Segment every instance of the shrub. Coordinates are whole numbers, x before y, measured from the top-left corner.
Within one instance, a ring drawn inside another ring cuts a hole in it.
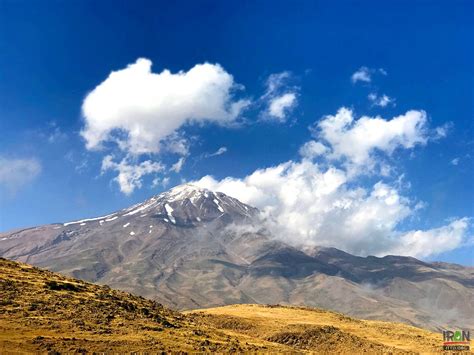
[[[51,289],[49,290],[54,290],[58,291],[63,290],[75,292],[80,292],[82,291],[82,287],[75,285],[71,283],[52,281],[47,281],[45,287]]]

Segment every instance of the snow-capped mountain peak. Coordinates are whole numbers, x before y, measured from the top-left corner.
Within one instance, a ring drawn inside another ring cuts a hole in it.
[[[159,196],[165,195],[169,202],[184,200],[188,199],[194,201],[198,199],[203,196],[206,198],[214,193],[207,189],[199,187],[192,184],[188,183],[186,184],[179,185],[173,188]]]
[[[80,226],[101,225],[111,222],[125,224],[130,223],[130,219],[137,217],[141,219],[145,217],[151,218],[150,222],[165,223],[175,225],[194,225],[218,219],[225,219],[229,221],[235,222],[252,219],[258,212],[258,210],[220,192],[215,192],[189,183],[177,186],[169,190],[142,202],[120,211],[101,217],[90,218],[78,221],[63,223],[67,226],[79,224]]]

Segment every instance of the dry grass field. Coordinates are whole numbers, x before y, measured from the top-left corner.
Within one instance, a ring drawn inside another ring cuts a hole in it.
[[[354,319],[341,314],[318,309],[298,307],[250,305],[233,305],[229,306],[194,311],[187,313],[199,316],[200,320],[199,324],[213,325],[219,329],[226,329],[229,335],[238,337],[244,335],[289,346],[298,351],[313,351],[325,353],[359,353],[363,352],[380,353],[428,353],[439,352],[441,348],[442,338],[440,334],[399,323],[363,320]]]
[[[403,324],[353,319],[337,313],[315,309],[295,307],[255,305],[237,305],[179,313],[166,308],[156,302],[101,286],[66,277],[21,263],[0,259],[0,353],[42,352],[46,353],[139,352],[177,351],[188,352],[226,352],[357,353],[365,352],[388,353],[440,352],[441,335]]]

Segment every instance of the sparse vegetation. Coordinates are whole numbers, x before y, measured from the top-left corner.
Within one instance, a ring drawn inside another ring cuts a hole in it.
[[[67,291],[80,292],[84,289],[83,288],[77,285],[71,283],[65,282],[50,281],[46,281],[45,286],[50,289],[58,291],[63,290]]]
[[[406,351],[432,351],[438,348],[439,340],[436,334],[402,324],[355,320],[337,313],[301,307],[239,305],[182,313],[171,310],[154,301],[123,292],[73,279],[16,262],[0,259],[0,353],[19,352],[77,353],[104,352],[155,352],[172,350],[187,352],[339,352],[353,353],[360,351],[402,353]]]

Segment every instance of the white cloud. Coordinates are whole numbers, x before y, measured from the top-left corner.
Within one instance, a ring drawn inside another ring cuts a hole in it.
[[[389,103],[393,103],[394,100],[385,94],[381,96],[375,104],[382,107],[386,107]]]
[[[175,164],[173,164],[170,170],[175,172],[178,173],[180,172],[184,164],[186,159],[185,157],[181,157]]]
[[[452,122],[448,122],[440,126],[435,128],[434,130],[433,139],[441,139],[446,137],[453,126],[453,124]]]
[[[118,184],[122,192],[127,195],[131,194],[136,188],[140,188],[142,185],[142,180],[143,176],[154,173],[162,172],[165,168],[161,163],[148,160],[137,164],[132,164],[125,158],[118,163],[113,161],[112,155],[108,155],[103,158],[101,171],[103,173],[110,169],[118,172],[118,175],[114,179]]]
[[[261,98],[265,104],[266,108],[263,114],[263,118],[267,120],[275,120],[279,122],[286,122],[288,115],[298,104],[297,95],[297,87],[288,86],[288,81],[292,77],[290,72],[286,71],[281,73],[271,74],[266,81],[266,90],[264,94]]]
[[[450,163],[455,166],[457,166],[459,164],[460,158],[458,157],[453,159],[452,159]]]
[[[333,246],[358,254],[373,254],[382,252],[386,245],[386,236],[398,222],[409,214],[408,202],[401,198],[396,191],[381,183],[375,185],[371,192],[360,187],[351,189],[347,187],[347,177],[344,171],[332,167],[326,170],[320,169],[318,165],[306,160],[301,162],[287,162],[271,168],[258,170],[243,179],[228,178],[218,182],[208,175],[195,184],[226,193],[244,202],[259,208],[267,219],[267,227],[278,237],[296,246],[312,246],[316,245]]]
[[[165,188],[169,185],[170,181],[170,179],[169,177],[165,177],[161,179],[157,177],[153,179],[151,187],[154,188],[160,186],[161,186],[164,188]]]
[[[162,140],[162,148],[167,152],[177,154],[183,156],[189,155],[190,144],[189,140],[184,137],[182,133],[174,132]]]
[[[153,73],[151,69],[152,61],[142,58],[120,70],[112,72],[108,77],[85,97],[82,107],[85,124],[81,132],[86,142],[86,148],[92,150],[106,147],[111,149],[115,156],[124,156],[120,163],[113,162],[110,154],[103,159],[102,171],[109,170],[117,171],[118,175],[115,179],[119,184],[122,192],[129,194],[136,188],[141,187],[143,176],[165,170],[163,165],[149,160],[139,164],[130,163],[145,154],[147,158],[166,153],[176,154],[181,156],[177,162],[171,166],[171,171],[180,172],[189,152],[190,140],[179,130],[188,124],[214,123],[221,125],[234,125],[238,123],[241,112],[250,104],[250,100],[239,100],[235,98],[236,92],[243,88],[218,64],[199,64],[187,71],[172,73],[166,69],[159,73]]]
[[[357,71],[352,74],[351,79],[352,83],[354,84],[360,81],[360,82],[364,82],[369,83],[372,81],[372,76],[375,74],[380,74],[385,76],[387,75],[387,71],[385,69],[381,68],[377,69],[371,68],[365,67],[367,66],[361,66]]]
[[[297,102],[296,93],[286,93],[282,95],[271,99],[269,104],[268,113],[270,116],[275,118],[282,122],[286,121],[287,115],[290,110],[296,106]]]
[[[291,73],[288,71],[283,71],[285,72],[276,73],[269,75],[269,76],[266,81],[266,94],[269,94],[274,93],[280,90],[281,88],[285,86],[286,81],[291,78]]]
[[[161,180],[163,181],[161,182],[163,187],[165,188],[169,185],[170,181],[170,178],[169,177],[165,177]]]
[[[377,151],[390,154],[399,147],[407,149],[426,144],[429,138],[426,127],[427,119],[425,111],[408,111],[404,114],[390,119],[384,119],[379,116],[373,117],[363,116],[356,120],[351,109],[342,108],[334,115],[327,115],[317,124],[314,133],[318,138],[325,141],[332,149],[329,157],[333,159],[343,159],[354,168],[362,167],[372,169],[376,162],[375,155]]]
[[[22,187],[32,182],[40,173],[42,169],[40,162],[35,158],[28,158],[18,159],[2,157],[0,155],[0,186],[3,186],[12,193],[14,193]]]
[[[306,142],[303,146],[301,146],[299,150],[299,154],[304,158],[310,159],[314,159],[316,157],[324,154],[328,151],[328,147],[319,142],[315,141],[311,140],[313,141]]]
[[[375,93],[370,93],[368,96],[369,101],[371,101],[373,106],[385,107],[389,105],[389,104],[393,104],[394,106],[394,99],[384,94],[380,96],[379,96]]]
[[[352,74],[351,79],[352,83],[354,83],[354,84],[359,81],[366,82],[371,82],[371,70],[368,68],[364,66],[362,67],[360,67],[357,71]]]
[[[228,149],[227,148],[227,147],[222,146],[224,147],[221,147],[216,151],[214,153],[206,154],[206,157],[209,157],[218,156],[226,153]]]
[[[467,219],[458,219],[447,225],[430,230],[402,232],[399,229],[402,222],[412,217],[423,207],[423,203],[403,195],[401,189],[410,184],[403,182],[403,175],[391,183],[382,180],[372,184],[362,183],[359,175],[353,174],[351,165],[343,165],[338,168],[332,165],[334,159],[344,159],[361,167],[377,163],[381,166],[380,174],[388,176],[392,173],[390,166],[381,162],[373,153],[374,148],[384,154],[392,154],[396,148],[410,149],[418,144],[425,144],[429,138],[426,134],[426,114],[422,111],[411,111],[387,121],[379,117],[363,117],[355,122],[351,110],[342,108],[333,116],[325,116],[318,124],[318,135],[325,139],[325,145],[317,141],[309,141],[300,148],[301,161],[290,161],[265,169],[259,169],[244,178],[229,177],[219,181],[208,175],[193,183],[200,186],[225,193],[260,209],[266,225],[276,237],[297,246],[303,247],[319,245],[336,247],[358,255],[376,255],[397,254],[426,257],[459,247],[462,243],[469,224]],[[317,156],[322,156],[322,165],[311,160]],[[359,173],[369,173],[368,168]]]
[[[420,257],[425,257],[447,251],[453,250],[462,245],[469,226],[469,218],[461,218],[453,221],[449,224],[445,226],[425,231],[419,230],[407,232],[400,237],[400,242],[391,251],[392,254],[403,255],[412,255]]]
[[[234,82],[233,77],[218,64],[198,64],[186,72],[171,73],[168,69],[154,74],[151,70],[152,61],[142,58],[123,69],[113,72],[85,98],[82,108],[85,121],[85,126],[81,133],[85,139],[87,149],[98,149],[105,141],[118,143],[119,148],[129,154],[138,155],[146,153],[156,153],[160,151],[162,141],[171,135],[176,134],[177,130],[185,124],[195,122],[199,123],[212,122],[219,124],[230,124],[235,122],[242,110],[250,103],[246,100],[234,100],[233,94],[240,86]]]
[[[52,121],[48,123],[50,130],[50,131],[47,135],[47,139],[49,143],[54,143],[67,139],[67,134],[62,131],[55,121]]]
[[[377,99],[377,94],[375,93],[369,93],[368,98],[369,100],[373,102],[374,101]]]
[[[425,231],[410,232],[403,234],[397,231],[397,226],[419,209],[406,197],[402,196],[396,188],[385,183],[378,182],[369,188],[354,185],[345,172],[335,168],[321,169],[318,165],[307,160],[299,162],[290,161],[270,168],[258,170],[243,179],[229,178],[218,181],[207,175],[194,184],[225,193],[260,209],[266,221],[266,225],[276,237],[296,246],[305,247],[318,245],[336,247],[358,255],[377,255],[396,254],[423,257],[453,249],[460,245],[467,227],[467,221],[459,220],[441,228]]]

